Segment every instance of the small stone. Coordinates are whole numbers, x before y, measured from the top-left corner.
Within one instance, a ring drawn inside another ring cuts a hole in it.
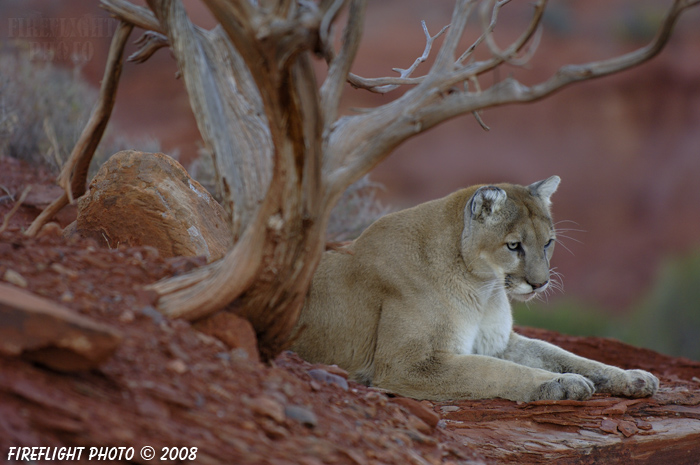
[[[155,324],[160,324],[165,322],[165,317],[152,306],[146,306],[141,308],[140,313],[151,318]]]
[[[460,410],[461,409],[457,406],[450,405],[448,406],[444,406],[440,407],[441,411],[444,413],[455,412]]]
[[[334,384],[338,386],[345,391],[348,391],[349,386],[346,379],[338,375],[329,373],[325,370],[321,369],[312,369],[307,372],[315,380],[329,384]]]
[[[283,439],[289,436],[289,431],[284,427],[268,419],[262,419],[259,423],[259,425],[265,433],[268,438],[275,440]]]
[[[74,296],[72,292],[68,291],[66,291],[59,297],[60,301],[65,303],[70,302],[71,302],[74,300]]]
[[[642,430],[652,430],[653,426],[651,422],[644,420],[640,418],[635,418],[635,422],[637,427]]]
[[[618,423],[615,421],[608,419],[603,419],[601,422],[600,429],[605,432],[609,433],[614,434],[618,433]]]
[[[135,315],[133,311],[129,310],[126,310],[121,313],[119,317],[119,321],[123,323],[130,323],[134,321],[135,319]]]
[[[145,254],[144,258],[151,260],[157,259],[159,256],[158,248],[157,250],[155,247],[149,246],[143,246],[143,249]]]
[[[408,430],[404,433],[412,440],[420,444],[433,445],[437,445],[438,441],[432,437],[422,433],[415,431]],[[427,433],[430,434],[430,432]]]
[[[235,348],[230,351],[230,359],[233,360],[249,360],[250,358],[248,351],[242,348]]]
[[[208,335],[215,337],[232,349],[245,351],[248,359],[256,362],[260,360],[255,331],[249,321],[231,312],[222,311],[198,322],[194,325],[196,329]]]
[[[27,288],[28,284],[27,280],[19,273],[11,269],[7,269],[4,274],[3,277],[4,280],[9,283],[22,288]]]
[[[627,410],[627,406],[626,401],[624,401],[616,404],[603,410],[602,413],[604,415],[620,415],[624,414]]]
[[[381,392],[375,390],[371,390],[365,395],[365,399],[372,402],[377,402],[381,407],[385,406],[388,401],[388,397]]]
[[[341,368],[336,365],[326,365],[324,368],[327,372],[341,377],[345,379],[348,379],[349,375],[347,371]]]
[[[305,426],[310,428],[314,428],[317,424],[318,420],[315,414],[310,410],[302,406],[292,405],[288,405],[284,410],[286,417],[299,423]]]
[[[62,235],[63,230],[58,223],[53,222],[49,222],[44,225],[37,234],[37,238],[48,236],[54,236],[58,237]]]
[[[265,396],[261,396],[256,398],[244,400],[253,412],[262,416],[268,417],[280,424],[284,422],[285,418],[285,410],[282,404],[271,398]]]
[[[255,422],[249,421],[243,421],[240,426],[243,430],[254,431],[257,429],[257,425]]]
[[[185,373],[188,371],[187,366],[184,361],[180,360],[181,359],[176,359],[167,363],[166,367],[170,370],[180,375]]]
[[[634,422],[626,420],[621,420],[618,424],[618,430],[626,437],[630,437],[638,433],[639,429]]]
[[[58,273],[66,276],[72,279],[73,280],[78,279],[79,275],[76,271],[72,270],[69,269],[62,265],[58,263],[53,263],[50,267],[52,270]]]
[[[397,397],[391,400],[392,402],[401,406],[409,412],[419,418],[430,427],[433,428],[437,425],[440,419],[439,415],[427,407],[416,400],[404,397]]]
[[[320,391],[322,387],[321,386],[316,380],[311,380],[310,385],[311,389],[315,391]]]
[[[432,431],[432,427],[427,424],[427,423],[416,416],[411,415],[407,417],[407,425],[410,430],[417,431],[424,434],[430,434]]]

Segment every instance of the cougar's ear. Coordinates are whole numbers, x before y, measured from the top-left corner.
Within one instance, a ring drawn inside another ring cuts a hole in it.
[[[548,178],[542,181],[536,182],[530,185],[529,189],[532,195],[540,198],[545,204],[548,208],[551,204],[551,200],[550,199],[552,195],[556,190],[561,180],[560,177],[555,175]]]
[[[476,190],[469,203],[469,207],[472,219],[486,219],[500,210],[507,200],[507,195],[505,191],[495,186],[483,186]]]

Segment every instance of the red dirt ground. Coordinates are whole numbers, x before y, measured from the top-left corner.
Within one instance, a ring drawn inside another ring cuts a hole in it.
[[[526,404],[500,400],[441,403],[405,401],[349,381],[349,389],[308,374],[313,367],[343,374],[332,367],[312,366],[290,353],[281,354],[272,365],[263,365],[179,320],[165,320],[154,309],[153,295],[141,290],[142,286],[202,264],[200,259],[164,259],[148,248],[105,249],[88,240],[62,238],[59,227],[34,240],[21,234],[42,205],[51,200],[51,174],[16,160],[0,157],[0,220],[6,215],[25,186],[32,184],[34,193],[12,218],[8,229],[0,235],[0,278],[11,268],[26,280],[26,290],[59,303],[80,314],[122,331],[124,338],[116,353],[96,370],[77,374],[61,374],[16,357],[0,356],[0,464],[11,446],[135,447],[134,463],[153,463],[138,457],[141,447],[152,446],[160,458],[164,447],[198,448],[193,463],[270,464],[384,464],[563,463],[594,463],[579,460],[582,452],[571,445],[565,453],[540,450],[528,442],[528,432],[553,438],[563,434],[619,439],[619,444],[630,446],[656,434],[662,440],[664,422],[681,417],[700,437],[700,363],[672,358],[605,339],[569,337],[535,329],[520,329],[522,333],[551,341],[577,353],[621,366],[649,369],[662,379],[662,390],[654,398],[634,401],[597,395],[588,402],[542,402]],[[621,460],[634,449],[599,449],[586,451],[589,457],[603,457],[608,450]],[[64,225],[71,220],[70,210],[59,221]],[[519,453],[517,443],[530,448]],[[681,455],[681,445],[669,448]]]

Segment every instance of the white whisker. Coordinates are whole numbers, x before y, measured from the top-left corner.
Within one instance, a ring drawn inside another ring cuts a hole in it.
[[[584,233],[589,231],[587,231],[582,229],[570,228],[554,228],[555,232],[582,232]]]
[[[562,273],[558,272],[556,267],[553,267],[550,271],[550,285],[546,291],[553,293],[556,291],[563,293],[564,289],[563,280],[564,276]]]
[[[560,241],[560,240],[557,239],[554,241],[566,250],[572,255],[575,255],[567,246]]]
[[[554,224],[554,231],[556,235],[555,242],[560,245],[571,254],[575,255],[571,249],[565,244],[562,239],[566,239],[580,244],[584,243],[582,241],[571,236],[566,233],[575,233],[588,232],[582,229],[576,228],[565,228],[557,227],[557,225],[564,223],[569,223],[579,227],[579,224],[572,220],[560,220]]]
[[[583,244],[583,242],[582,241],[567,235],[563,234],[557,234],[557,239],[562,238],[568,239],[578,243]]]
[[[576,225],[577,226],[581,226],[576,221],[570,220],[560,220],[556,222],[555,221],[554,226],[555,226],[561,223],[572,223]]]

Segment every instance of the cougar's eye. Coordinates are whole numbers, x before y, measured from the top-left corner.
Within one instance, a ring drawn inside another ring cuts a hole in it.
[[[516,242],[515,241],[511,242],[507,242],[507,248],[512,251],[516,251],[520,249],[521,247],[521,246],[520,242]]]
[[[553,238],[552,240],[551,238],[544,246],[545,249],[549,248],[554,242]]]

